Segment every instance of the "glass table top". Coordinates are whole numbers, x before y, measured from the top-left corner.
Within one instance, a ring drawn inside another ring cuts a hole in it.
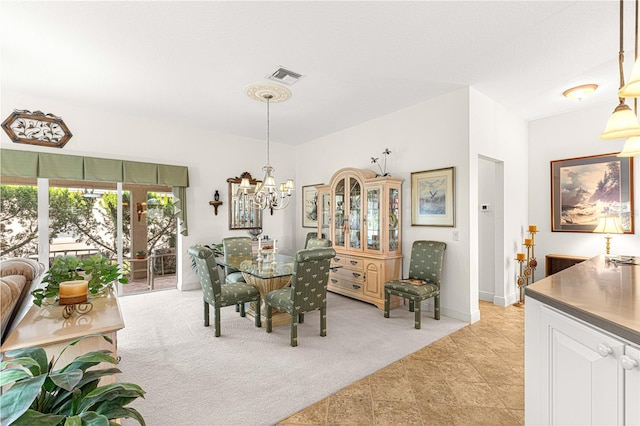
[[[294,261],[294,257],[281,254],[275,254],[275,264],[273,261],[273,254],[262,255],[262,261],[258,263],[257,255],[249,256],[229,256],[227,260],[222,257],[215,258],[217,264],[221,266],[231,267],[248,274],[264,279],[281,277],[293,274]]]

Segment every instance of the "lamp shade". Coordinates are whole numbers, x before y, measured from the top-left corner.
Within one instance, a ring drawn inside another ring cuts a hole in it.
[[[640,97],[640,59],[637,59],[633,67],[629,80],[626,85],[619,89],[619,97],[629,98],[627,97],[635,98]]]
[[[608,121],[604,132],[600,135],[600,139],[622,139],[636,136],[640,136],[640,125],[636,116],[632,110],[622,101],[615,109]]]
[[[624,233],[620,220],[619,216],[605,216],[601,217],[597,226],[593,232],[596,233],[619,234]]]
[[[626,140],[623,149],[617,156],[620,157],[633,157],[640,156],[640,137],[633,137]]]

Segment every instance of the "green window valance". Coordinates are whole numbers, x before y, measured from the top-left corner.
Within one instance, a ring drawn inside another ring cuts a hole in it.
[[[175,211],[182,228],[181,233],[187,236],[186,199],[186,189],[189,185],[188,168],[184,166],[168,165],[111,159],[17,150],[0,149],[0,175],[15,177],[62,179],[110,182],[120,182],[134,184],[164,185],[173,187],[173,193],[180,196]]]

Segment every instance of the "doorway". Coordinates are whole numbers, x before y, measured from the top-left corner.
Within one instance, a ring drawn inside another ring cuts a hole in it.
[[[504,163],[499,160],[484,156],[479,156],[478,167],[478,207],[479,211],[478,226],[478,296],[480,300],[488,301],[501,306],[506,306],[507,300],[505,289],[502,260],[504,256]]]

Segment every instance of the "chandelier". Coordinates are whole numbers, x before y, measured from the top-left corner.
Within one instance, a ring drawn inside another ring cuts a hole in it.
[[[288,179],[277,187],[274,175],[275,169],[270,163],[270,102],[282,102],[288,100],[291,96],[291,92],[286,88],[282,86],[274,84],[263,84],[259,83],[248,86],[246,90],[248,96],[253,99],[267,104],[267,127],[266,150],[267,158],[266,165],[263,166],[264,175],[262,182],[258,183],[252,196],[251,201],[260,208],[264,209],[268,208],[272,210],[284,209],[288,206],[292,193],[295,188],[293,179]],[[250,187],[249,182],[243,179],[240,186],[246,194]]]

